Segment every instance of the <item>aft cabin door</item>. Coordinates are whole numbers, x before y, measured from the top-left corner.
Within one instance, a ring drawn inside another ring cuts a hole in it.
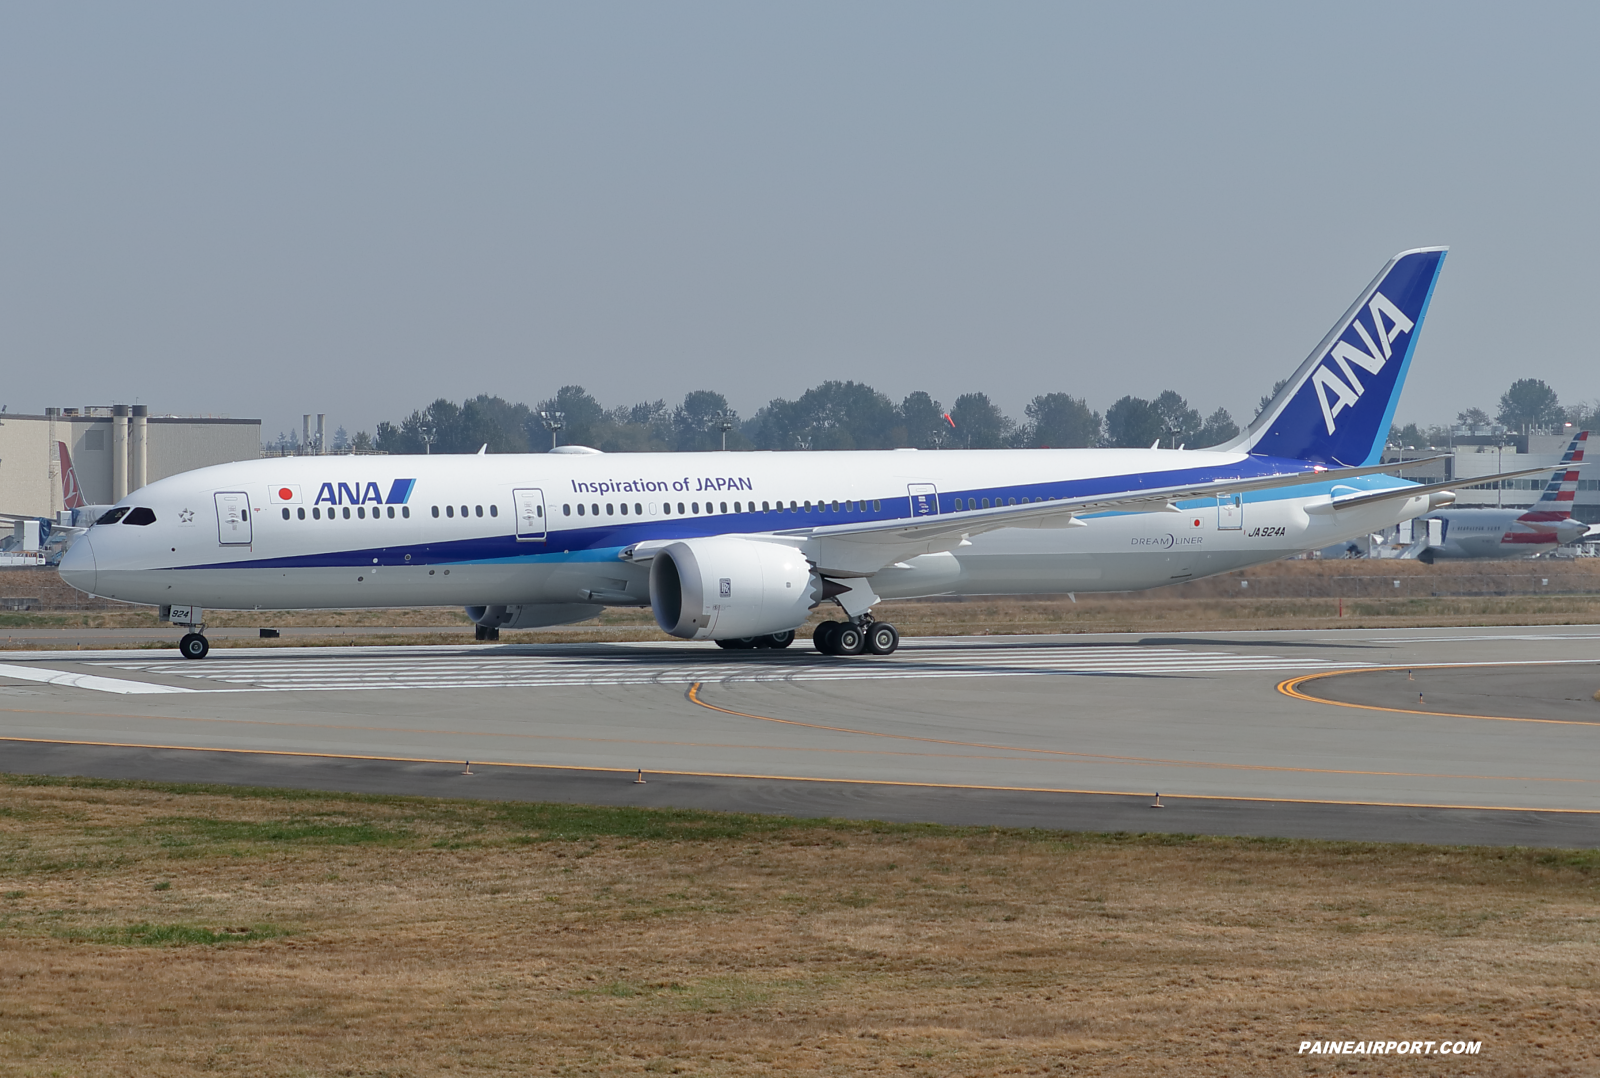
[[[252,531],[251,510],[247,494],[242,492],[218,492],[214,496],[218,522],[219,540],[220,545],[248,545],[252,543]]]
[[[1243,527],[1243,505],[1242,494],[1235,494],[1221,494],[1217,496],[1218,508],[1218,530],[1237,530]]]
[[[936,487],[932,484],[910,484],[908,487],[911,517],[920,517],[938,514],[938,503]]]
[[[513,491],[513,501],[516,515],[517,541],[542,541],[546,539],[547,528],[542,490],[537,488],[518,488]]]

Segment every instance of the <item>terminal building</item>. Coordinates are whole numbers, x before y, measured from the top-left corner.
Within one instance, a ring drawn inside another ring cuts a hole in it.
[[[0,414],[0,514],[54,519],[65,506],[63,445],[84,504],[112,504],[149,482],[207,465],[258,458],[261,451],[261,420],[151,415],[146,405],[109,405],[77,408],[46,408],[43,415]]]

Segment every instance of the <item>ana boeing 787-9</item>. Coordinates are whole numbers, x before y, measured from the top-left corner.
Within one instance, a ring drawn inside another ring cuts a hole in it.
[[[899,635],[878,613],[883,600],[954,594],[1021,594],[1139,590],[1233,570],[1375,531],[1450,502],[1444,484],[1418,485],[1385,474],[1381,451],[1446,251],[1427,247],[1392,258],[1242,436],[1212,448],[609,454],[575,448],[547,454],[272,458],[214,466],[156,481],[122,499],[65,553],[60,575],[82,592],[161,608],[164,619],[188,628],[179,648],[189,659],[205,657],[204,610],[464,605],[483,639],[500,630],[579,622],[610,606],[650,606],[663,632],[733,648],[786,646],[815,606],[832,603],[843,614],[814,631],[815,647],[829,654],[888,654]]]

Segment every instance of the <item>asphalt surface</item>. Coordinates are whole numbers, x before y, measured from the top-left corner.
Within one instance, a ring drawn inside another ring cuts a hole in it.
[[[0,770],[407,794],[656,805],[941,823],[1481,844],[1595,846],[1600,839],[1600,627],[1565,627],[914,639],[892,658],[827,659],[802,648],[745,654],[680,643],[223,650],[198,663],[152,651],[0,652]]]

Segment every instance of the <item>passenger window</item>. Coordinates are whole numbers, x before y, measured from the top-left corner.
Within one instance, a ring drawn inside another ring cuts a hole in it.
[[[110,510],[95,522],[99,525],[107,525],[114,524],[121,520],[129,511],[129,507],[121,507]]]
[[[563,504],[563,513],[566,517],[571,515],[571,504]]]
[[[320,508],[314,507],[312,510],[312,518],[317,520],[321,520],[321,515]]]
[[[358,518],[364,519],[366,516],[366,511],[364,506],[357,506],[357,514]]]
[[[490,516],[493,517],[497,517],[498,515],[497,505],[491,504],[489,508]]]
[[[873,500],[873,510],[876,512],[881,511],[881,500]]]
[[[440,512],[439,508],[436,504],[434,507],[433,505],[431,510],[433,518],[437,518],[440,516]]]
[[[469,509],[468,505],[461,505],[461,515],[464,519],[468,515]]]
[[[790,511],[797,513],[799,512],[798,502],[791,500],[790,504]],[[809,508],[809,502],[808,505]]]
[[[542,505],[536,505],[536,516],[543,518],[543,510]]]
[[[642,505],[639,503],[635,503],[634,508],[635,515],[643,515],[643,510]]]
[[[764,513],[770,511],[770,507],[769,502],[764,500],[762,504],[762,512]]]
[[[155,522],[156,518],[154,511],[146,507],[134,507],[123,519],[121,523],[138,526],[145,526]]]
[[[600,512],[599,505],[596,503],[591,505],[591,511],[592,515],[598,516]]]
[[[306,519],[306,514],[304,508],[297,508],[297,515],[298,519],[302,520]]]
[[[983,508],[990,508],[990,502],[988,498],[983,498],[981,503]]]
[[[670,516],[673,512],[672,505],[669,501],[668,503],[663,503],[663,513]]]
[[[700,513],[700,506],[698,502],[691,503],[692,512],[696,514]],[[709,504],[708,509],[709,511]]]
[[[627,503],[620,503],[620,509],[621,515],[627,516],[629,512]]]
[[[291,519],[290,510],[286,507],[282,509],[282,517],[285,521]]]
[[[388,506],[386,516],[392,520],[395,516],[395,510],[393,506]]]
[[[677,503],[677,511],[679,515],[683,515],[685,512],[685,507],[684,503]]]
[[[351,518],[351,513],[350,508],[347,506],[342,508],[342,514],[343,518],[347,520]]]
[[[577,511],[579,516],[583,516],[586,515],[586,511],[585,507],[581,502],[577,506]]]
[[[724,514],[728,513],[727,502],[720,502],[720,512]],[[708,506],[708,513],[709,511],[709,504]]]
[[[831,508],[833,512],[840,512],[840,503],[836,500],[831,503]]]
[[[1008,504],[1013,505],[1017,504],[1017,499],[1013,497],[1008,499]]]
[[[403,518],[409,519],[410,514],[408,506],[402,506],[401,511]]]
[[[607,515],[615,515],[615,508],[614,503],[606,503],[606,511]]]
[[[475,508],[475,515],[480,518],[484,517],[484,513],[482,505],[476,505]]]
[[[447,505],[445,508],[446,516],[452,518],[455,516],[455,510],[453,505]]]
[[[804,504],[804,508],[806,512],[810,512],[812,507],[812,503],[808,500]]]

